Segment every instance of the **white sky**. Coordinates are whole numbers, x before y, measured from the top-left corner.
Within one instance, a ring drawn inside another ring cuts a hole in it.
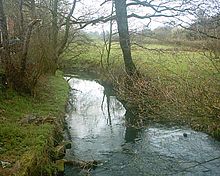
[[[104,5],[100,6],[105,0],[79,0],[81,1],[77,3],[76,8],[74,13],[74,17],[87,16],[88,19],[95,19],[102,16],[109,15],[111,12],[111,2],[105,3]],[[129,29],[132,30],[137,29],[141,30],[142,29],[148,24],[149,20],[147,19],[142,20],[134,18],[130,18],[132,19],[129,19]],[[152,30],[160,26],[164,26],[164,22],[168,22],[172,19],[169,18],[161,17],[160,18],[156,18],[152,19],[152,21],[149,26]],[[100,34],[103,30],[109,30],[109,23],[102,24],[101,22],[101,24],[90,26],[92,25],[88,26],[83,30],[90,31],[98,31]],[[133,12],[133,11],[141,15],[144,15],[148,13],[152,13],[153,11],[149,8],[139,7],[135,7],[137,8],[129,8],[128,10],[129,12]],[[189,22],[191,17],[189,15],[187,16],[182,16],[181,19]],[[154,0],[153,2],[154,4],[158,3],[162,1],[167,2],[167,0]],[[173,0],[169,5],[170,7],[176,4],[177,1]],[[214,1],[218,2],[218,0],[211,0],[209,1]],[[113,29],[117,29],[115,24]],[[199,0],[198,2],[203,1],[207,1],[205,0]],[[88,15],[88,14],[92,14],[93,15]],[[68,1],[72,2],[72,0]],[[170,11],[169,14],[171,14]]]
[[[77,17],[83,16],[89,14],[87,13],[91,13],[94,15],[90,15],[87,17],[93,18],[95,18],[94,19],[98,17],[107,15],[111,13],[111,2],[109,2],[103,5],[104,6],[99,6],[105,1],[103,0],[81,0],[81,1],[77,3],[75,12],[74,16]],[[149,20],[145,19],[146,20],[141,20],[132,18],[130,19],[129,20],[129,28],[130,30],[137,29],[142,29],[148,24]],[[104,30],[109,30],[109,23],[103,24],[104,23],[99,23],[101,24],[91,26],[91,25],[86,27],[84,30],[87,31],[95,31],[102,32],[104,28]],[[158,18],[151,22],[152,23],[148,26],[152,29],[153,29],[159,26],[162,26],[165,19],[163,18]],[[146,10],[145,12],[142,6],[141,8],[131,9],[134,11],[138,11],[142,14],[146,14]],[[116,29],[116,25],[114,25],[113,29]],[[70,2],[72,1],[70,0],[69,0]]]

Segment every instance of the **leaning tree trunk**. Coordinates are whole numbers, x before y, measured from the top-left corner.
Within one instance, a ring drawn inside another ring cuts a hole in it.
[[[67,17],[66,18],[66,23],[64,36],[61,42],[60,48],[58,50],[58,57],[63,53],[68,42],[69,35],[70,31],[71,25],[70,21],[76,6],[77,0],[74,0],[70,11]]]
[[[136,68],[134,63],[132,59],[131,52],[130,38],[128,28],[127,7],[126,9],[126,0],[115,0],[115,4],[117,21],[118,30],[119,34],[120,46],[122,50],[123,54],[124,62],[126,71],[129,76],[133,76],[136,72]]]
[[[21,66],[20,73],[22,77],[25,75],[26,66],[27,58],[27,57],[29,46],[30,41],[32,32],[33,29],[36,24],[42,20],[39,19],[35,19],[29,23],[27,29],[26,33],[24,37],[24,39],[22,51]]]

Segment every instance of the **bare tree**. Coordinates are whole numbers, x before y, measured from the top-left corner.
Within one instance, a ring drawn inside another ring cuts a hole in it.
[[[220,53],[219,49],[220,43],[220,2],[217,0],[208,1],[204,1],[202,0],[202,2],[196,2],[194,3],[195,9],[190,13],[193,18],[194,19],[190,22],[192,23],[181,20],[178,20],[182,22],[183,23],[179,24],[187,33],[187,39],[190,40],[195,40],[200,42],[200,46],[196,46],[199,48],[203,50],[203,54],[210,60],[213,66],[218,73],[220,72]]]
[[[41,74],[46,73],[55,73],[60,56],[65,50],[73,36],[69,37],[75,33],[71,31],[72,25],[70,22],[73,17],[73,13],[75,9],[77,0],[74,0],[70,3],[64,0],[38,0],[40,1],[32,0],[16,0],[14,4],[10,1],[1,1],[0,23],[1,27],[1,31],[3,38],[3,50],[1,52],[2,59],[5,66],[4,70],[10,83],[11,83],[12,87],[19,91],[29,92],[33,88]],[[11,45],[9,47],[9,42],[13,42],[14,38],[19,39],[19,47],[13,51],[10,51]],[[13,22],[13,33],[8,34],[6,15],[9,20]],[[3,5],[8,9],[7,13],[5,15]],[[12,61],[11,57],[19,59]]]
[[[53,47],[54,53],[54,64],[57,65],[60,55],[64,52],[66,47],[68,43],[69,36],[71,27],[71,23],[70,22],[74,11],[76,6],[77,0],[73,0],[71,7],[67,15],[63,14],[59,11],[60,5],[59,6],[60,1],[56,0],[53,0],[52,3],[52,8],[50,11],[52,14],[52,21],[51,32],[52,30],[51,37],[51,42]],[[61,39],[59,38],[60,36],[59,34],[63,32],[64,33],[63,37]],[[60,26],[59,21],[64,21]],[[56,67],[55,70],[53,71],[56,71]],[[57,41],[61,40],[60,41],[60,42]]]
[[[189,5],[190,0],[176,0],[178,1],[162,0],[157,1],[155,0],[105,0],[101,5],[111,1],[115,4],[115,13],[105,16],[101,16],[98,18],[90,20],[78,20],[74,19],[70,21],[73,24],[79,24],[81,28],[83,28],[91,24],[95,24],[101,22],[105,23],[112,20],[116,20],[117,22],[119,36],[120,44],[122,50],[125,67],[127,74],[131,76],[138,72],[137,71],[131,55],[131,46],[129,30],[128,21],[129,18],[148,19],[147,26],[152,22],[153,18],[165,17],[166,18],[172,18],[180,16],[180,15],[188,12],[191,8],[190,3]],[[134,10],[140,8],[147,12],[144,14]],[[134,9],[131,11],[128,9]]]
[[[153,0],[130,0],[128,4],[126,0],[115,0],[116,18],[117,23],[118,27],[119,36],[121,49],[122,49],[126,71],[128,75],[132,75],[136,73],[136,68],[131,55],[131,48],[129,31],[128,26],[128,18],[135,17],[135,18],[144,19],[149,19],[149,23],[151,22],[152,18],[161,17],[174,17],[178,16],[182,13],[186,12],[189,8],[183,6],[189,2],[184,0],[175,2],[171,1],[166,1],[160,0],[162,1],[157,2]],[[147,10],[145,15],[141,15],[137,13],[132,13],[128,14],[127,11],[127,7],[138,7],[136,6],[141,6],[145,8]],[[173,3],[174,5],[171,4]]]

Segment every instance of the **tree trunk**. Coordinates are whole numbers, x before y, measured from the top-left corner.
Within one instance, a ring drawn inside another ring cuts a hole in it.
[[[20,17],[19,26],[20,24],[19,31],[19,36],[23,43],[24,37],[24,21],[23,6],[23,2],[24,4],[23,0],[20,0],[19,3],[19,9]]]
[[[3,2],[4,1],[0,0],[0,31],[2,34],[2,41],[3,49],[1,58],[4,66],[6,68],[4,68],[6,73],[7,73],[7,69],[9,65],[10,61],[10,56],[9,45],[8,34],[6,18],[4,11]]]
[[[130,38],[128,28],[127,7],[126,9],[126,0],[115,0],[115,4],[117,21],[118,30],[119,34],[120,46],[122,50],[123,54],[124,62],[126,71],[129,76],[133,76],[136,72],[136,68],[134,63],[132,59],[131,52]]]
[[[58,34],[58,0],[54,0],[53,2],[52,19],[52,43],[53,49],[56,56],[55,55],[55,60],[57,60],[57,50]]]
[[[24,76],[26,68],[27,57],[29,45],[31,37],[32,32],[34,25],[35,25],[42,20],[39,19],[35,19],[29,23],[27,29],[26,33],[24,37],[24,39],[22,51],[21,66],[21,75]]]

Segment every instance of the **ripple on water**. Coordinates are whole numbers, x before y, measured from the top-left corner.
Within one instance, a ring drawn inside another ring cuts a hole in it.
[[[125,111],[122,104],[113,96],[109,96],[109,107],[107,104],[107,96],[104,97],[104,93],[108,94],[103,87],[94,81],[73,78],[68,82],[72,88],[70,95],[70,101],[66,119],[73,144],[71,149],[67,151],[66,159],[71,159],[77,158],[83,160],[98,160],[102,162],[95,170],[91,171],[91,175],[98,176],[120,176],[124,175],[128,176],[139,175],[206,175],[214,176],[220,175],[220,143],[214,140],[205,134],[188,129],[167,128],[163,126],[150,126],[140,130],[130,127],[125,127],[124,122],[126,118]],[[65,176],[86,174],[84,172],[80,172],[73,168],[66,165]],[[188,134],[185,138],[183,134]]]

